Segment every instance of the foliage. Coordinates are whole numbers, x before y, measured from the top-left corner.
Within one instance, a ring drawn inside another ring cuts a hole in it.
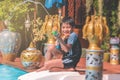
[[[45,37],[46,36],[41,36],[40,32],[43,24],[43,20],[39,17],[37,19],[32,21],[32,38],[34,39],[31,41],[36,43],[37,41],[41,41],[43,39],[44,41]]]
[[[18,29],[18,31],[22,29],[24,25],[24,21],[25,19],[26,13],[32,10],[33,9],[28,6],[31,4],[27,3],[23,4],[25,5],[22,4],[20,5],[21,2],[23,2],[23,0],[14,0],[16,1],[10,0],[2,0],[4,1],[0,1],[0,19],[1,21],[10,20],[10,24],[11,23],[8,27],[9,29],[13,31],[17,31]]]
[[[104,39],[102,44],[101,47],[103,49],[106,51],[109,51],[110,46],[109,41],[110,41],[110,37],[117,36],[120,34],[120,27],[117,23],[117,18],[118,20],[117,15],[118,1],[119,0],[104,0],[103,13],[104,11],[103,15],[106,16],[108,25],[110,31],[110,35],[109,33],[108,36],[107,35],[105,39]]]
[[[98,8],[99,10],[98,5],[98,0],[93,0],[93,5],[96,11],[96,14],[98,14]]]
[[[117,12],[118,4],[118,0],[104,0],[104,4],[103,11],[104,9],[103,13],[104,11],[103,15],[106,16],[108,24],[110,31],[110,36],[117,36],[119,34],[120,26],[118,26],[117,21]],[[109,4],[109,5],[108,6],[108,4]]]
[[[104,2],[103,7],[103,13],[104,11],[103,16],[106,16],[108,25],[110,32],[110,36],[118,36],[120,32],[120,26],[118,26],[117,21],[118,17],[117,14],[118,10],[117,12],[118,8],[118,0],[103,0],[103,4]],[[99,4],[98,1],[99,0],[93,0],[93,6],[96,12],[97,15],[98,13],[98,8],[99,10],[98,6],[99,7],[98,4]]]
[[[111,28],[112,32],[111,30],[111,37],[118,37],[120,34],[120,26],[118,24],[114,24]]]
[[[104,51],[105,49],[105,52],[108,52],[110,48],[110,46],[109,42],[110,38],[109,33],[103,40],[101,47]]]
[[[85,4],[86,8],[86,15],[89,15],[93,2],[93,0],[86,0],[86,6]]]

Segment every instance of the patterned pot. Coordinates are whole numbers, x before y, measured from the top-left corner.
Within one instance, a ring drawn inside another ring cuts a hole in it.
[[[119,55],[119,51],[120,53],[119,48],[115,47],[117,48],[111,48],[110,51],[110,64],[114,65],[118,65],[120,63],[119,58],[120,60]]]
[[[3,61],[6,61],[4,62],[9,61],[14,61],[16,56],[21,44],[21,35],[20,34],[16,32],[12,32],[7,29],[5,29],[1,32],[0,33],[0,50],[2,54]]]
[[[103,61],[102,63],[103,59],[103,52],[105,51],[101,50],[88,50],[87,48],[86,53],[86,78],[85,76],[86,79],[84,80],[102,80],[102,75],[103,77],[102,73],[103,69]]]
[[[36,49],[37,48],[32,48],[30,47],[28,48],[22,52],[20,57],[22,65],[27,69],[34,69],[39,67],[40,63],[42,60],[42,55],[41,51]]]
[[[110,39],[111,48],[110,49],[110,64],[114,65],[118,65],[120,63],[119,59],[120,60],[119,54],[120,56],[120,50],[119,45],[120,41],[119,37],[114,37]]]

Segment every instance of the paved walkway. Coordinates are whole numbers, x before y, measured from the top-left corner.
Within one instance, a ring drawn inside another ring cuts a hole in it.
[[[118,65],[113,65],[107,62],[104,62],[103,65],[103,73],[106,74],[120,74],[120,64]],[[9,62],[9,61],[5,63],[13,66],[14,66],[27,71],[30,72],[35,70],[37,69],[29,70],[25,69],[22,65],[20,61],[20,58],[16,58],[14,62]],[[85,58],[81,58],[77,66],[77,69],[83,69],[83,71],[86,67],[85,68],[86,62],[85,64],[86,60]],[[2,63],[2,58],[0,54],[0,63]],[[58,71],[56,70],[60,71],[59,70],[58,68],[55,69],[54,67],[54,71]],[[82,72],[80,73],[85,73],[83,72]]]
[[[104,62],[103,65],[103,74],[120,74],[120,64],[118,65],[113,65],[108,62]],[[29,72],[37,70],[37,69],[28,70],[23,67],[20,61],[20,58],[15,58],[17,59],[13,62],[9,62],[9,61],[5,63],[16,67],[17,67],[21,69]],[[86,65],[85,58],[81,58],[77,66],[78,71],[80,69],[85,70],[86,66],[84,65]],[[52,71],[59,71],[61,70],[57,68],[53,68]],[[2,58],[0,55],[0,63],[2,63]],[[82,74],[85,74],[84,70],[83,72],[79,72]]]

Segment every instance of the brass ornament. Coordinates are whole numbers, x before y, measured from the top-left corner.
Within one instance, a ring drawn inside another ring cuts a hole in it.
[[[42,61],[43,57],[41,51],[36,49],[37,48],[28,47],[30,48],[25,49],[27,50],[22,51],[20,58],[21,60],[22,65],[27,69],[33,69],[38,68]]]
[[[53,29],[54,30],[58,30],[56,31],[60,32],[60,22],[61,18],[60,20],[59,15],[46,15],[45,18],[45,20],[40,28],[40,30],[36,33],[38,36],[39,37],[35,38],[35,40],[38,39],[41,41],[41,40],[45,40],[47,36],[48,44],[52,39],[53,41],[52,40],[53,44],[55,40],[54,41],[54,36],[52,34]],[[35,32],[35,31],[34,30],[34,32]],[[50,41],[49,42],[49,40],[50,40]]]
[[[99,50],[100,50],[100,45],[105,36],[109,33],[109,27],[108,29],[106,18],[102,16],[97,16],[93,15],[91,16],[87,16],[85,24],[83,27],[82,31],[83,33],[83,39],[88,39],[89,43],[89,45],[88,49]]]

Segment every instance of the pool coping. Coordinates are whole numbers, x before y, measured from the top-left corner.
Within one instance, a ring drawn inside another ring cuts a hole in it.
[[[113,65],[108,62],[104,62],[103,65],[103,74],[120,74],[120,67],[119,69],[120,65],[120,64],[118,65]],[[27,72],[32,72],[37,70],[38,69],[40,68],[32,69],[28,69],[24,68],[24,67],[21,62],[19,57],[16,58],[14,62],[10,61],[2,62],[2,58],[0,56],[0,62],[1,64],[5,64],[18,68]],[[78,64],[78,69],[86,69],[86,65],[85,67],[86,63],[85,61],[86,59],[85,58],[81,58]],[[58,72],[62,70],[57,69],[53,69],[53,71]],[[85,74],[85,70],[84,72],[78,72],[81,74]],[[63,69],[63,71],[64,71],[64,70]]]
[[[18,68],[27,72],[32,72],[38,69],[39,68],[33,69],[27,69],[24,67],[23,66],[21,63],[19,58],[15,58],[17,59],[14,61],[9,61],[1,62],[1,64],[4,64],[9,65],[13,67]]]

